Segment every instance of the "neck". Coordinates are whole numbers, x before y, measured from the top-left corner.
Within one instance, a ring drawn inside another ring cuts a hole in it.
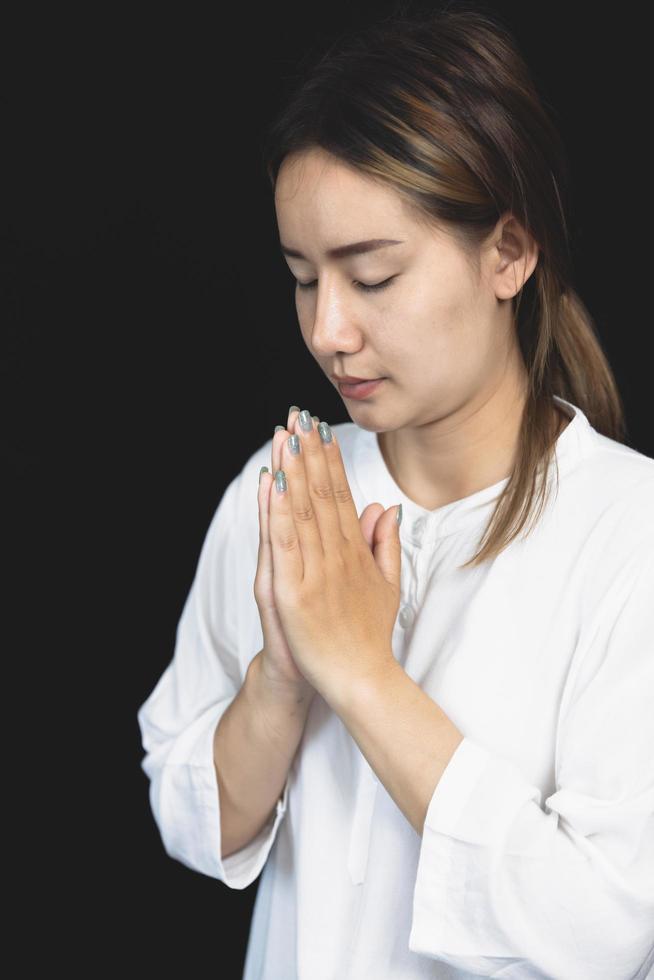
[[[505,375],[502,383],[480,393],[468,402],[444,416],[421,425],[378,433],[378,443],[388,469],[394,480],[407,497],[426,509],[431,510],[463,498],[492,485],[509,476],[514,467],[524,406],[527,394],[527,373],[521,358],[522,369]]]

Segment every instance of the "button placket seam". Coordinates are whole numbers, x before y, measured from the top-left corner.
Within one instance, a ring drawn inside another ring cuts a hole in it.
[[[420,551],[411,553],[411,576],[407,598],[407,602],[403,604],[400,611],[406,607],[410,613],[410,622],[405,625],[401,624],[405,632],[409,629],[413,622],[414,615],[414,606],[415,602],[418,578],[418,566]]]
[[[420,542],[415,553],[414,558],[411,597],[409,605],[411,609],[411,626],[413,623],[418,606],[418,589],[420,578],[422,561],[424,553],[424,521],[420,538]]]
[[[427,577],[431,556],[436,543],[433,533],[429,533],[428,539],[424,540],[420,553],[417,557],[415,573],[415,609],[416,613],[422,602],[426,591]]]

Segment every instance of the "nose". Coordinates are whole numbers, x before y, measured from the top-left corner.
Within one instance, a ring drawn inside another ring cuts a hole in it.
[[[343,297],[343,293],[334,286],[323,290],[322,294],[317,297],[310,335],[311,345],[317,356],[328,357],[337,352],[354,352],[361,348],[362,340],[362,333],[356,322],[355,312]]]

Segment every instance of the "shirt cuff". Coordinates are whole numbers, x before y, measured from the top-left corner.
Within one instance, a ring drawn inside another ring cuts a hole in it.
[[[530,799],[540,805],[541,791],[530,783],[515,764],[498,756],[466,735],[456,748],[434,791],[426,813],[416,875],[409,947],[412,951],[437,957],[458,966],[482,972],[489,967],[489,957],[513,957],[511,940],[497,926],[487,909],[487,890],[492,888],[493,865],[519,812]],[[461,960],[447,958],[455,952]]]
[[[219,720],[231,701],[231,697],[227,703],[222,702],[213,716],[211,722],[197,743],[190,769],[197,816],[198,847],[206,853],[199,857],[202,866],[207,866],[210,874],[222,881],[230,888],[245,889],[259,876],[274,842],[279,825],[286,811],[290,784],[290,774],[286,780],[283,791],[270,818],[255,837],[245,846],[225,858],[220,858],[222,849],[219,788],[214,761],[214,733]]]
[[[527,800],[533,799],[540,805],[542,793],[538,788],[528,783],[520,769],[508,760],[499,757],[469,736],[464,736],[454,752],[435,789],[427,810],[423,831],[423,841],[430,833],[437,832],[466,842],[489,845],[503,836],[507,828],[507,823]]]

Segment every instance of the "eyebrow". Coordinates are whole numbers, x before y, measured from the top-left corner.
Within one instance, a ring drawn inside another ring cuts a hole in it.
[[[339,259],[354,255],[362,254],[380,249],[391,245],[403,243],[404,240],[380,239],[371,239],[337,247],[327,250],[326,255],[330,258]],[[281,252],[287,256],[308,261],[301,252],[286,246],[280,242]]]

